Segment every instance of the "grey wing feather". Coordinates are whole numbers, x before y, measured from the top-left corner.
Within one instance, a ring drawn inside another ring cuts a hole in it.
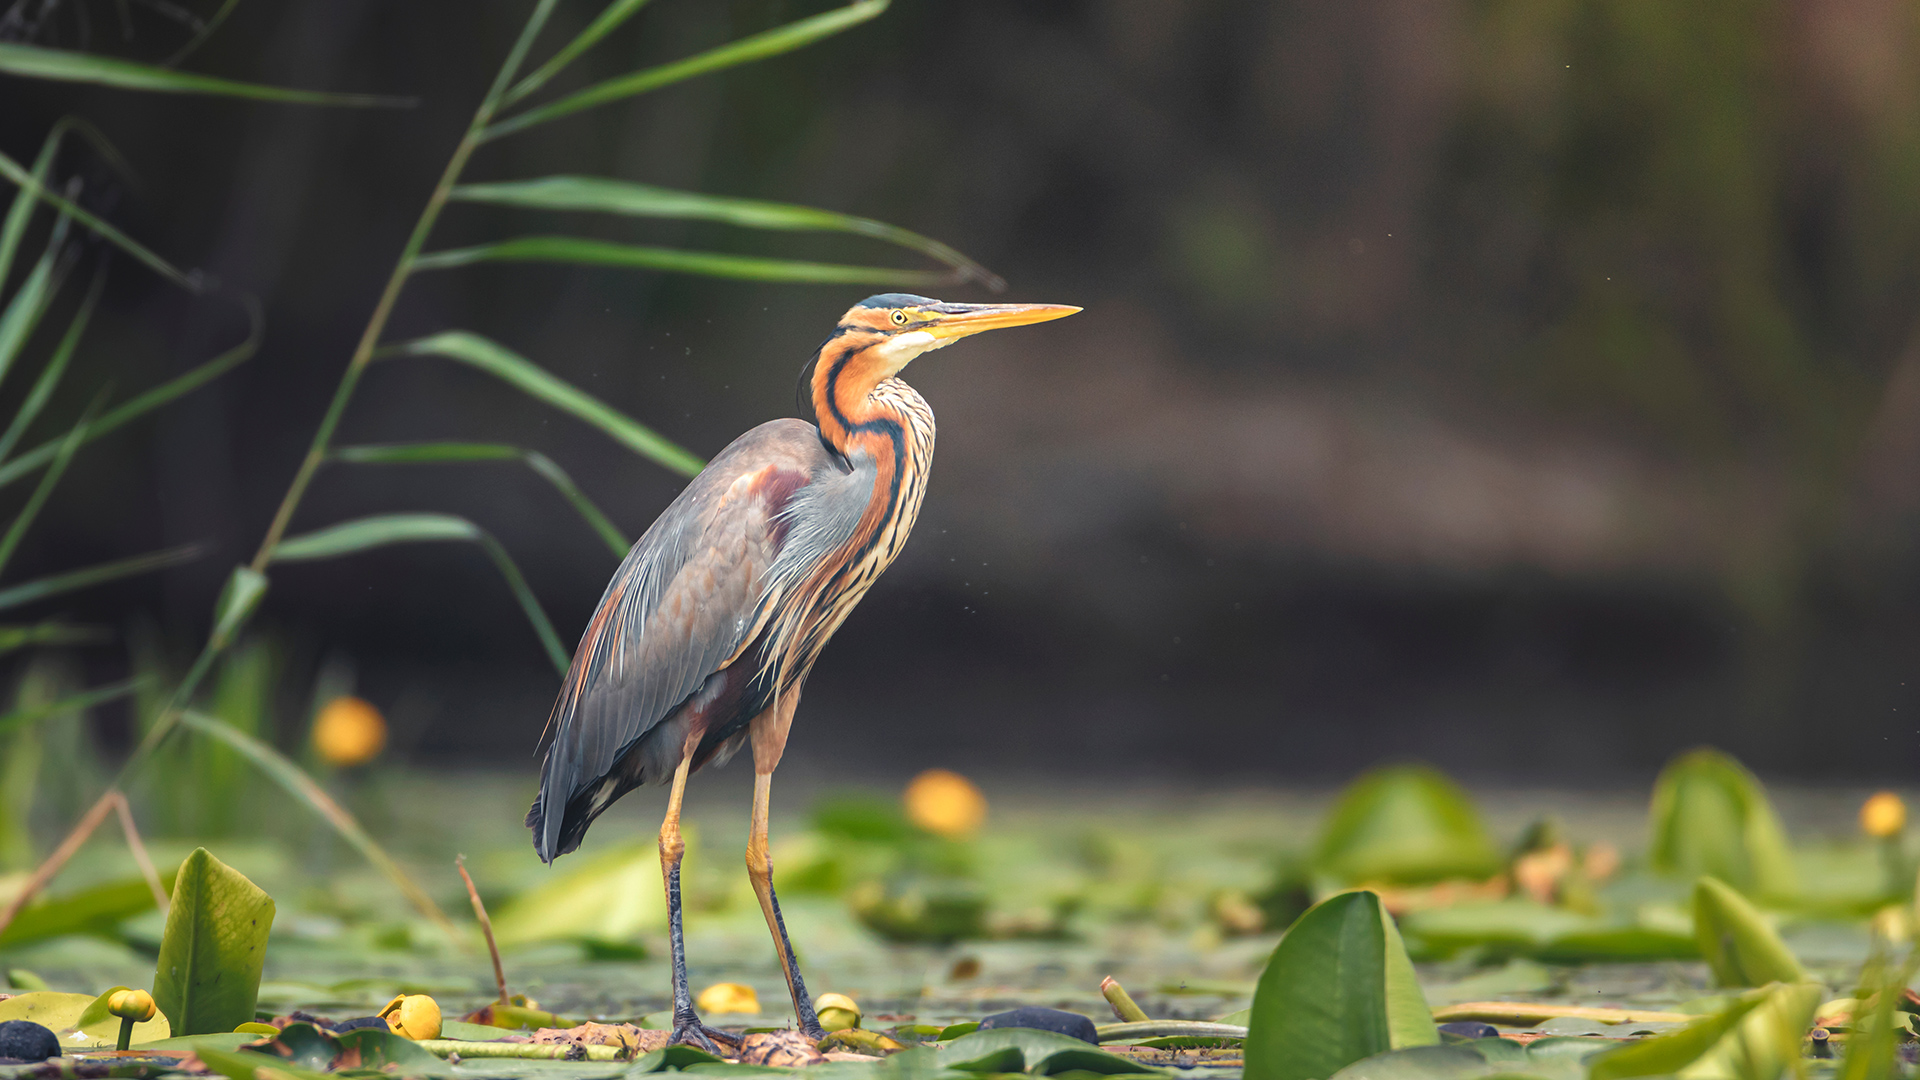
[[[765,423],[737,439],[707,466],[635,544],[613,578],[580,642],[550,723],[553,737],[542,772],[541,794],[528,818],[539,853],[548,860],[562,851],[562,824],[574,799],[606,778],[626,752],[747,646],[764,612],[766,571],[778,555],[787,529],[780,515],[793,495],[823,471],[836,473],[812,426],[796,419]]]

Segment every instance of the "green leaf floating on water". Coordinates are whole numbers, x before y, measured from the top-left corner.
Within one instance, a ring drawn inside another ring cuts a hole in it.
[[[1650,830],[1648,862],[1656,870],[1690,878],[1710,874],[1746,894],[1763,897],[1790,897],[1797,892],[1797,873],[1782,825],[1761,783],[1734,758],[1708,747],[1687,753],[1671,762],[1656,780],[1649,812]]]
[[[1509,1039],[1486,1038],[1451,1046],[1425,1046],[1392,1051],[1361,1060],[1335,1073],[1331,1080],[1476,1080],[1483,1077],[1537,1077],[1543,1080],[1584,1080],[1583,1059],[1593,1056],[1599,1049],[1591,1039],[1547,1038],[1525,1047]]]
[[[1349,1064],[1385,1051],[1438,1043],[1439,1037],[1395,924],[1372,891],[1337,894],[1305,913],[1277,946],[1256,987],[1245,1045],[1245,1080],[1323,1080]]]
[[[1721,880],[1708,876],[1700,878],[1694,888],[1693,905],[1697,942],[1720,987],[1760,986],[1771,982],[1794,983],[1811,981],[1808,974],[1762,913],[1753,904]]]
[[[55,1032],[63,1048],[74,1049],[110,1048],[116,1044],[120,1019],[106,1015],[104,1003],[106,993],[97,997],[85,994],[40,991],[12,996],[0,1002],[0,1021],[25,1020],[42,1025]],[[150,1021],[135,1025],[133,1039],[136,1043],[168,1038],[169,1032],[167,1017],[162,1013]],[[115,986],[108,994],[128,988]]]
[[[0,948],[9,948],[71,934],[90,934],[106,937],[114,936],[123,920],[155,907],[153,892],[144,879],[138,877],[96,885],[80,891],[59,896],[27,906],[0,935]]]
[[[1813,1019],[1824,989],[1813,983],[1775,984],[1742,995],[1729,1008],[1670,1033],[1627,1044],[1596,1057],[1590,1063],[1589,1080],[1621,1080],[1634,1077],[1672,1075],[1682,1080],[1773,1080],[1799,1059],[1802,1039]]]
[[[173,1022],[173,1031],[181,1036],[225,1032],[253,1019],[267,940],[275,913],[274,900],[245,877],[200,848],[195,850],[178,871],[159,955],[154,988],[155,1003]]]
[[[1499,871],[1502,859],[1472,802],[1461,788],[1440,772],[1426,766],[1396,766],[1368,772],[1346,788],[1331,811],[1315,855],[1315,869],[1346,883],[1421,883],[1453,878],[1485,878]]]

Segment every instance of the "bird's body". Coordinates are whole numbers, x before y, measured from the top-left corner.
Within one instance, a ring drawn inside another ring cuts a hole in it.
[[[581,640],[554,710],[540,794],[526,818],[538,853],[546,861],[577,848],[591,822],[620,796],[648,781],[674,781],[661,842],[674,944],[676,1029],[695,1042],[716,1034],[693,1018],[681,960],[678,891],[680,797],[689,772],[752,743],[757,790],[747,861],[789,980],[802,1028],[819,1030],[785,938],[766,856],[766,795],[805,680],[828,640],[902,548],[919,514],[934,445],[934,415],[919,394],[895,376],[913,357],[979,330],[1061,317],[1079,309],[1042,305],[960,305],[888,293],[853,307],[815,357],[809,398],[819,426],[792,419],[764,423],[738,438],[710,462],[635,544],[610,583]]]

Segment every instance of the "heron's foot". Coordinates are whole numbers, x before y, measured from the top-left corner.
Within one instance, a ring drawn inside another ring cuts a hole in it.
[[[741,1041],[739,1037],[704,1024],[696,1015],[690,1014],[683,1017],[676,1017],[668,1045],[690,1045],[717,1055],[724,1056],[737,1051]]]

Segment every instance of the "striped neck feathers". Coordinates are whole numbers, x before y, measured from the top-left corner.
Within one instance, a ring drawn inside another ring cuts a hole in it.
[[[821,349],[814,368],[811,389],[811,402],[823,440],[843,456],[850,456],[857,450],[865,450],[873,457],[890,456],[903,446],[896,436],[925,427],[931,435],[932,413],[918,393],[894,376],[929,345],[912,339],[931,336],[923,334],[894,334],[843,324]]]

